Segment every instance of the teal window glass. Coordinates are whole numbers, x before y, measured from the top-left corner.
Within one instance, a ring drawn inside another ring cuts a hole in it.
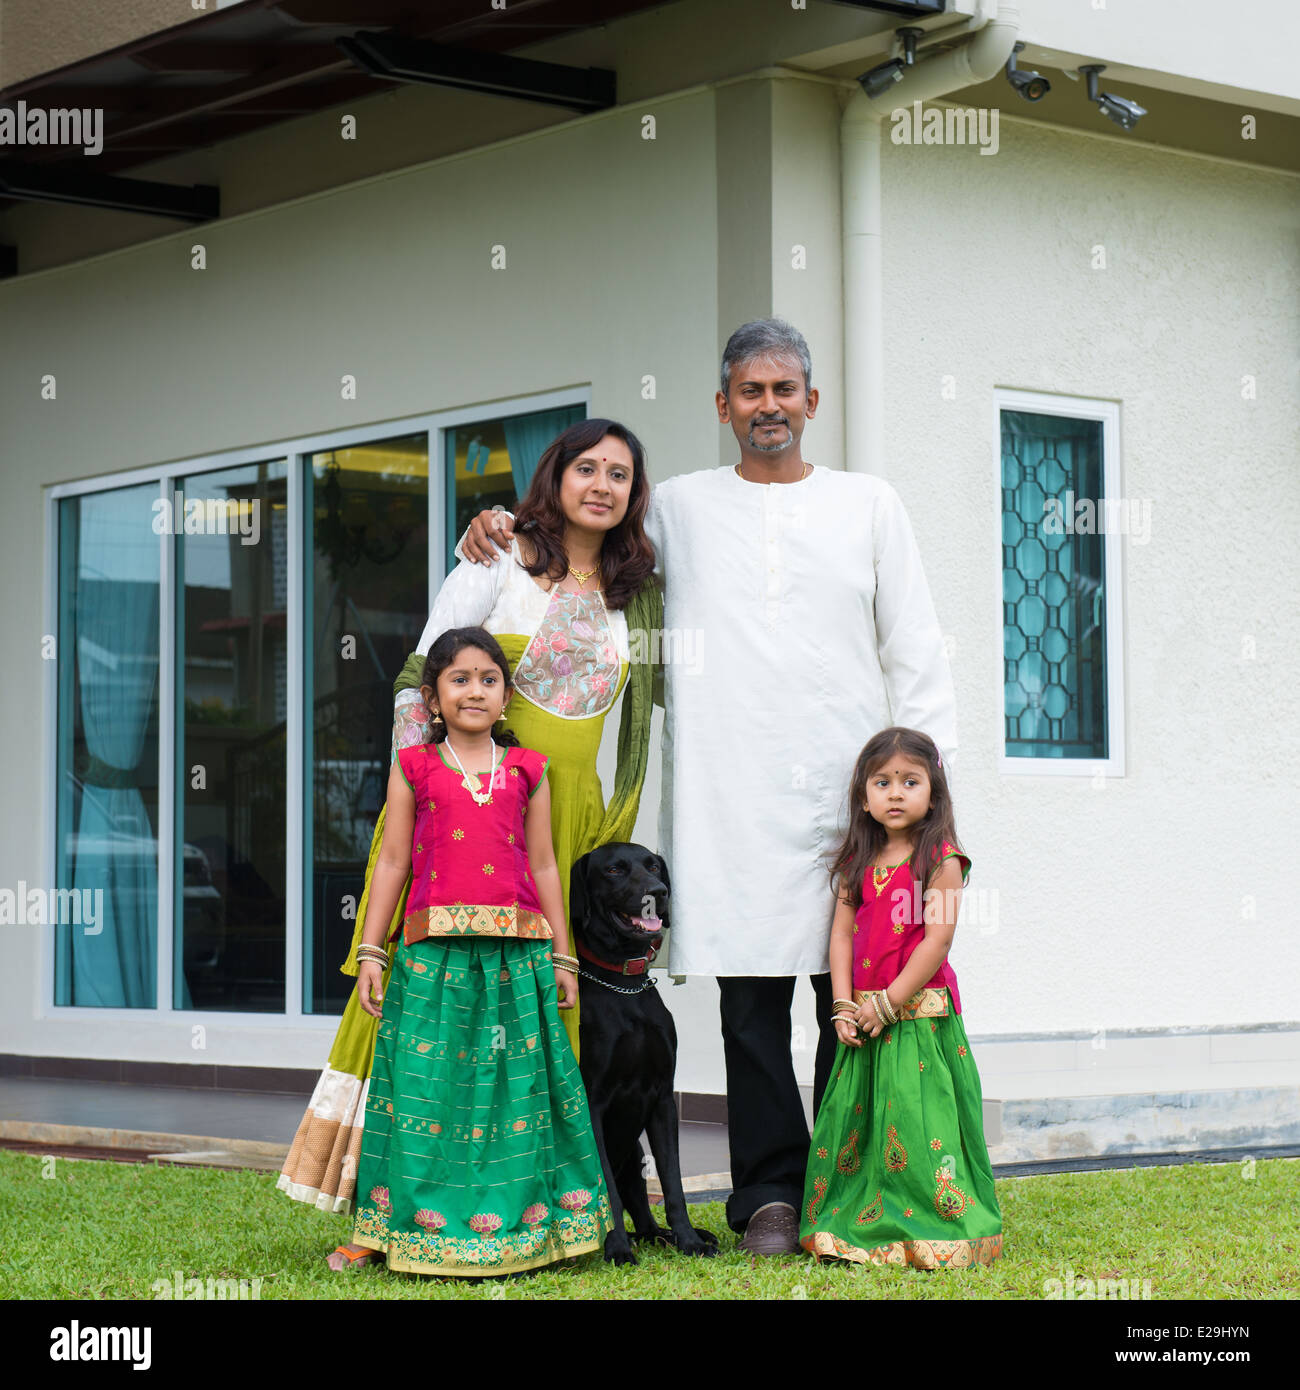
[[[1105,551],[1103,477],[1103,422],[1004,409],[1001,413],[1001,461],[1005,751],[1008,757],[1098,760],[1108,757]]]
[[[58,678],[55,891],[46,898],[55,944],[54,1001],[56,1005],[152,1009],[156,1006],[158,870],[158,723],[160,540],[153,527],[159,486],[150,484],[67,498],[58,502]]]

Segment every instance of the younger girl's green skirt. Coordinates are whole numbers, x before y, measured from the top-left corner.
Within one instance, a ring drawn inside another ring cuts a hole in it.
[[[493,1275],[523,1271],[601,1248],[613,1223],[578,1067],[558,1015],[550,940],[433,937],[396,949],[375,1046],[357,1178],[354,1244],[384,1252],[390,1269],[434,1275]]]
[[[1002,1252],[1001,1216],[983,1132],[981,1084],[960,1016],[949,1009],[947,991],[926,989],[924,1007],[944,1009],[943,1015],[906,1017],[856,1048],[840,1043],[815,1125],[800,1222],[801,1247],[818,1257],[931,1269],[992,1263]]]

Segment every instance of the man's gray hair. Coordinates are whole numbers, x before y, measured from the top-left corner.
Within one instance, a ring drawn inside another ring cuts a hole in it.
[[[777,318],[752,321],[735,330],[728,340],[723,352],[721,367],[721,389],[724,395],[729,395],[729,379],[734,366],[759,358],[784,357],[798,360],[802,368],[806,390],[811,390],[811,359],[807,344],[801,333],[786,321]]]

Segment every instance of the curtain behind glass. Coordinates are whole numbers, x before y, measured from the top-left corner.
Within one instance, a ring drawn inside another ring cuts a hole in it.
[[[155,1004],[157,897],[157,709],[160,541],[153,529],[156,483],[60,501],[59,707],[56,887],[100,896],[101,912],[93,930],[67,922],[56,929],[55,1004],[100,1007],[152,1008]]]
[[[582,408],[564,407],[559,409],[532,414],[508,417],[502,420],[517,496],[522,497],[527,490],[542,454],[550,443],[568,426],[583,417]]]

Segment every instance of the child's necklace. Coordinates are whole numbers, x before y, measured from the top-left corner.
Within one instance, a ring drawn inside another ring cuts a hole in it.
[[[894,864],[881,867],[872,866],[872,875],[873,885],[877,893],[881,892],[888,883],[897,869],[911,857],[910,851],[908,856]]]
[[[481,806],[491,803],[491,788],[497,766],[496,757],[497,750],[494,740],[490,740],[491,748],[489,787],[486,793],[481,791],[481,781],[476,777],[472,778],[465,770],[457,753],[448,737],[444,741],[462,775],[462,786],[469,791],[475,803]]]

